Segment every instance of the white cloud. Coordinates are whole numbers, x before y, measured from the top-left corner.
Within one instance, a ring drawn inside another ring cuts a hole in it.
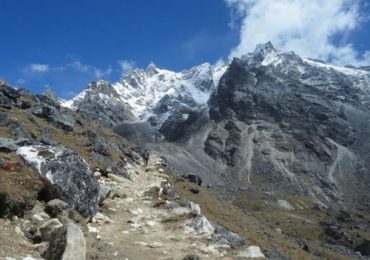
[[[121,68],[122,72],[122,76],[123,76],[130,70],[134,69],[136,66],[135,62],[130,60],[119,60],[118,63]]]
[[[26,80],[22,78],[20,78],[16,80],[17,85],[18,84],[22,84],[21,85],[26,83]]]
[[[93,69],[94,75],[96,78],[101,78],[107,76],[109,76],[112,72],[113,70],[110,65],[106,70],[102,70],[98,68],[95,68]]]
[[[31,64],[28,66],[28,70],[33,73],[43,73],[49,71],[49,65],[47,64]]]
[[[112,67],[110,66],[106,69],[105,70],[89,65],[83,64],[81,61],[77,60],[69,64],[70,67],[77,71],[88,74],[92,75],[96,78],[102,78],[110,75],[113,71]]]
[[[86,65],[84,65],[80,62],[82,61],[74,61],[69,65],[73,68],[78,71],[86,73],[90,71],[90,66]]]
[[[236,20],[240,17],[240,42],[238,46],[231,51],[230,58],[240,56],[253,50],[257,44],[270,41],[277,47],[284,50],[293,51],[303,56],[321,59],[341,64],[361,64],[370,63],[370,54],[359,54],[349,40],[348,35],[361,25],[363,18],[360,13],[360,0],[224,0],[232,10],[231,22],[233,26]],[[335,42],[332,40],[335,36]]]

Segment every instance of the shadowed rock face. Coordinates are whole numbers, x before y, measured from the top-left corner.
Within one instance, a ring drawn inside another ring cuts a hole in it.
[[[274,64],[260,65],[267,53],[254,54],[233,61],[221,80],[217,90],[209,99],[209,117],[216,123],[205,140],[204,151],[210,156],[238,173],[235,177],[240,183],[251,184],[257,182],[269,190],[288,191],[297,194],[310,194],[325,204],[343,199],[348,202],[353,200],[366,202],[366,190],[369,186],[368,162],[369,142],[363,132],[370,132],[370,126],[365,124],[363,120],[369,121],[370,117],[368,102],[370,85],[366,73],[346,74],[331,68],[321,68],[304,61],[294,54],[280,54],[278,65]],[[268,53],[277,52],[269,49]]]
[[[93,81],[84,92],[84,95],[83,95],[73,103],[74,108],[82,115],[86,118],[90,120],[98,122],[104,126],[111,127],[123,122],[126,120],[130,120],[134,118],[134,116],[125,103],[121,100],[119,95],[113,87],[112,85],[105,81]]]

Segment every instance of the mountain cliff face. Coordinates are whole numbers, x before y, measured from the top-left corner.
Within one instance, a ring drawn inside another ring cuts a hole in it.
[[[258,45],[254,52],[217,67],[205,64],[178,73],[156,68],[154,64],[150,64],[146,70],[137,69],[130,72],[119,82],[112,84],[103,81],[92,83],[83,93],[63,105],[76,109],[89,118],[96,119],[109,126],[115,126],[118,133],[137,141],[144,140],[168,157],[169,163],[182,170],[197,173],[210,185],[227,186],[234,190],[255,187],[262,190],[312,196],[318,204],[326,206],[333,202],[354,203],[369,208],[367,190],[370,185],[369,165],[370,143],[367,137],[370,131],[370,88],[369,71],[363,68],[333,66],[317,60],[302,58],[292,52],[281,52],[270,43]]]
[[[237,168],[237,178],[239,182],[249,184],[258,183],[258,186],[271,190],[296,194],[308,194],[321,203],[327,205],[341,200],[355,202],[362,198],[365,204],[368,200],[365,192],[369,184],[368,148],[369,144],[365,136],[369,130],[369,88],[370,84],[368,71],[331,66],[301,58],[293,53],[285,53],[275,50],[271,44],[259,45],[255,52],[233,61],[209,101],[209,116],[216,124],[209,133],[204,144],[204,150],[208,155],[233,169]]]

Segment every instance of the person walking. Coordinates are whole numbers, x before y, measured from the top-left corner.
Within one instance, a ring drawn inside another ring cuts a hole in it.
[[[149,160],[150,154],[148,150],[149,149],[145,149],[142,155],[142,157],[144,161],[144,166],[146,167],[148,166],[148,162]]]

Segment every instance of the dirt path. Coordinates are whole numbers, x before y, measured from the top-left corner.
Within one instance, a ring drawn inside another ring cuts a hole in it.
[[[90,224],[90,231],[86,235],[89,247],[88,259],[182,259],[188,255],[197,255],[203,258],[218,259],[226,254],[224,246],[218,246],[207,240],[209,234],[198,235],[193,232],[186,232],[185,224],[189,219],[179,216],[183,206],[174,210],[167,207],[153,207],[156,202],[155,196],[147,196],[148,192],[158,189],[169,178],[162,171],[157,157],[152,157],[147,168],[133,166],[128,169],[133,181],[115,176],[108,178],[100,179],[100,182],[112,188],[112,194],[117,194],[122,197],[112,199],[115,195],[111,196],[105,202],[102,211],[103,217],[99,214],[95,217],[97,223]]]

